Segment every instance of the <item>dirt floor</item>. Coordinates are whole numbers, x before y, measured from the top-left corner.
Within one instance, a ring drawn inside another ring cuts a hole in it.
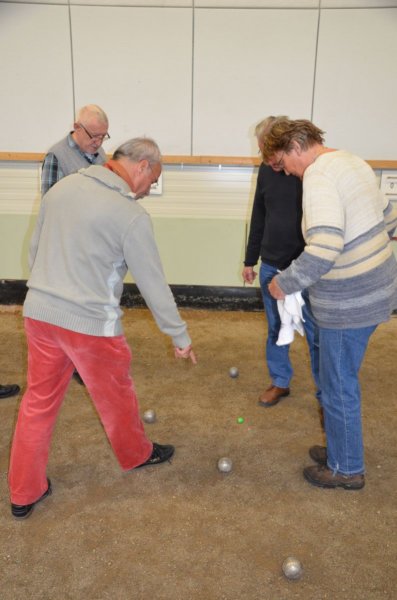
[[[55,431],[48,470],[54,494],[37,507],[29,520],[18,522],[11,518],[6,477],[10,442],[20,397],[1,400],[0,439],[1,447],[0,600],[248,600],[397,599],[397,508],[396,383],[397,318],[379,327],[371,341],[362,371],[363,413],[367,471],[366,486],[362,491],[324,490],[310,486],[302,477],[302,468],[311,462],[306,453],[310,445],[323,442],[305,343],[298,335],[291,348],[295,372],[291,395],[269,410],[257,406],[257,396],[268,384],[263,358],[265,318],[259,313],[183,310],[199,360],[198,366],[174,360],[169,339],[158,331],[149,313],[143,309],[126,309],[125,331],[134,353],[133,371],[142,412],[150,408],[157,412],[157,423],[145,425],[152,440],[177,446],[173,462],[124,474],[120,471],[85,388],[72,380]],[[26,384],[26,348],[20,308],[0,312],[0,348],[1,382]],[[283,560],[293,554],[303,563],[304,573],[299,581],[287,581],[281,570]],[[233,472],[224,475],[217,470],[217,460],[224,455],[233,459]],[[229,375],[231,365],[239,368],[239,377],[233,380]]]

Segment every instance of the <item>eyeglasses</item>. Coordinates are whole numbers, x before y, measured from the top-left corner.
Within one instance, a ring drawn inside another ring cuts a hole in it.
[[[151,177],[151,181],[152,179],[151,185],[152,185],[156,186],[158,182],[159,177],[156,177],[155,172],[154,174],[153,168],[150,162],[148,162],[148,166],[147,167],[149,171],[150,169]],[[153,179],[154,177],[154,181]]]
[[[110,139],[110,135],[108,133],[102,134],[91,134],[82,123],[78,123],[78,126],[82,128],[89,138],[93,140],[100,140],[102,141]]]

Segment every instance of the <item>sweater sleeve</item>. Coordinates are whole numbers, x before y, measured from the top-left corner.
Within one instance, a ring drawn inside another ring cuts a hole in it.
[[[392,236],[396,229],[397,225],[397,203],[393,203],[385,199],[386,201],[386,205],[383,211],[386,231],[388,232],[390,239]]]
[[[312,285],[332,269],[334,264],[344,247],[344,237],[345,221],[344,210],[336,188],[327,178],[320,175],[310,177],[310,183],[305,187],[303,200],[304,206],[303,228],[305,232],[306,246],[298,258],[291,263],[290,267],[277,276],[277,282],[285,294],[290,294],[304,289]]]
[[[56,157],[54,153],[48,153],[45,157],[42,167],[41,184],[41,192],[42,198],[52,186],[65,176],[64,175]]]
[[[147,213],[143,213],[132,222],[124,239],[123,249],[126,262],[132,276],[140,292],[152,314],[160,330],[172,338],[174,346],[184,348],[191,343],[186,324],[181,318],[172,293],[166,281],[154,236],[151,220]]]
[[[263,165],[261,165],[259,169],[251,217],[249,234],[244,264],[246,266],[253,266],[257,264],[260,254],[262,241],[264,232],[266,211],[265,207],[263,186],[262,184],[264,173]]]

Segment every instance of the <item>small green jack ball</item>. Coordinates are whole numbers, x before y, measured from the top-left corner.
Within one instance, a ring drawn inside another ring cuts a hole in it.
[[[244,423],[244,418],[242,417],[238,417],[237,420],[238,423],[240,424]]]

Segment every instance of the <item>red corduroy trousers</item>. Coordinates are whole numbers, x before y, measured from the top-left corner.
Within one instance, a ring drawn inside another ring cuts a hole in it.
[[[12,503],[24,505],[34,502],[45,492],[48,486],[46,472],[50,443],[57,416],[75,367],[81,376],[92,399],[117,459],[122,469],[129,470],[146,461],[151,454],[153,446],[151,441],[146,437],[141,419],[133,381],[130,374],[131,352],[124,336],[100,337],[78,333],[26,317],[25,324],[28,346],[28,362],[27,389],[22,399],[12,445],[8,480]]]

